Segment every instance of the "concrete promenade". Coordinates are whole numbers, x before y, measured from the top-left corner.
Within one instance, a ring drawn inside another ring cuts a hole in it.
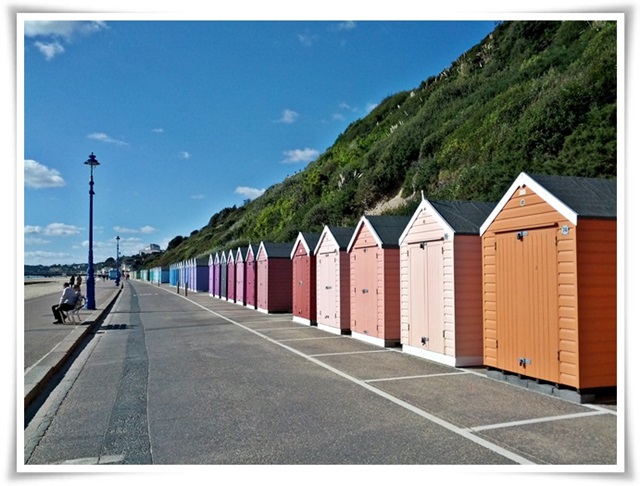
[[[119,294],[120,288],[116,286],[114,281],[96,279],[95,290],[96,310],[90,310],[84,309],[79,312],[81,321],[73,323],[69,319],[65,324],[57,325],[52,324],[54,318],[50,307],[58,302],[62,289],[62,284],[52,287],[52,292],[24,301],[24,407],[28,406],[73,353],[81,341],[89,332],[93,332],[100,323]],[[83,294],[87,293],[84,282],[82,288]]]
[[[111,281],[96,283],[96,312],[83,311],[81,325],[52,325],[51,307],[60,292],[25,301],[25,409],[32,400],[37,405],[57,371],[71,362],[85,337],[93,337],[95,359],[73,361],[81,378],[73,382],[76,397],[65,395],[67,406],[55,413],[63,428],[49,427],[47,437],[41,438],[44,423],[54,415],[47,408],[25,428],[28,464],[53,464],[103,456],[88,452],[86,438],[95,436],[95,450],[104,448],[112,417],[130,420],[127,397],[137,396],[131,385],[146,388],[134,424],[145,424],[146,444],[154,444],[152,459],[130,455],[133,445],[140,446],[140,434],[125,434],[117,449],[126,464],[193,464],[272,463],[311,464],[321,456],[323,463],[387,463],[391,453],[398,464],[489,464],[496,460],[529,465],[581,465],[581,473],[595,467],[620,465],[623,428],[618,426],[617,402],[582,404],[488,378],[484,369],[453,368],[390,349],[383,349],[347,336],[339,336],[292,321],[291,314],[269,315],[201,293],[179,291],[174,287],[134,281],[125,282],[123,291]],[[134,361],[146,371],[139,380],[121,380],[120,368]],[[86,411],[84,396],[104,396],[95,410]],[[123,407],[113,405],[114,389],[122,389]],[[266,444],[279,444],[272,457]],[[115,372],[103,374],[106,362]],[[329,443],[328,453],[315,446]],[[121,422],[115,421],[112,430],[118,433]],[[238,415],[237,404],[242,403],[243,414]],[[105,415],[104,421],[96,420],[96,413]],[[368,416],[375,408],[377,421]],[[71,445],[69,430],[76,431]],[[92,433],[78,431],[86,426]]]

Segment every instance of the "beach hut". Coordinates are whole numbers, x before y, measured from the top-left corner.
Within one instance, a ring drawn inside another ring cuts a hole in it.
[[[170,286],[177,286],[178,282],[178,267],[176,263],[173,263],[169,265],[169,282]]]
[[[209,257],[204,255],[193,259],[192,274],[192,290],[196,292],[208,292],[209,284]]]
[[[292,243],[275,243],[262,241],[258,249],[256,258],[257,264],[257,301],[256,306],[257,310],[265,313],[292,312],[292,264],[291,259]]]
[[[253,309],[257,309],[257,263],[256,259],[258,248],[256,245],[249,244],[246,250],[246,257],[245,268],[246,272],[245,277],[245,296],[246,306]]]
[[[410,217],[398,216],[370,216],[364,215],[357,224],[347,249],[350,257],[350,287],[351,291],[350,314],[350,328],[352,337],[381,346],[395,346],[400,344],[400,299],[399,238],[409,222]]]
[[[239,305],[246,305],[245,284],[246,286],[246,257],[247,247],[239,247],[236,252],[235,263],[236,266],[235,271],[235,302]]]
[[[316,259],[316,320],[318,328],[334,334],[350,334],[350,290],[349,256],[346,250],[355,228],[351,227],[343,227],[325,226],[318,240],[315,251]]]
[[[554,389],[569,388],[580,396],[590,390],[614,387],[617,383],[616,309],[617,297],[617,251],[616,180],[540,175],[520,173],[481,227],[483,259],[483,273],[484,365],[498,374],[546,383]]]
[[[215,294],[216,285],[215,276],[215,258],[212,252],[209,255],[209,295],[213,297]]]
[[[220,273],[220,298],[226,301],[227,297],[227,278],[228,272],[227,274],[228,269],[227,264],[227,252],[222,250],[220,257],[219,263]]]
[[[292,272],[292,320],[301,324],[316,325],[316,259],[315,250],[320,234],[314,233],[299,232],[293,246],[291,254]]]
[[[235,273],[236,268],[235,263],[235,259],[236,255],[234,250],[229,250],[227,258],[227,300],[231,302],[235,302],[235,292],[236,290]]]
[[[456,201],[439,201],[423,199],[414,213],[399,240],[400,253],[401,344],[404,352],[452,366],[473,366],[482,365],[482,260],[480,228],[494,207],[496,203]]]
[[[216,252],[212,257],[213,265],[212,271],[213,275],[212,274],[213,282],[213,296],[220,298],[220,252]]]

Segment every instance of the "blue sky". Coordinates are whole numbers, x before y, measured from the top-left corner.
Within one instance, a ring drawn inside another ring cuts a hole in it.
[[[225,17],[194,9],[172,15],[153,12],[121,13],[135,9],[136,1],[131,0],[123,10],[112,14],[34,13],[18,15],[16,29],[18,116],[18,192],[17,251],[27,264],[82,263],[88,261],[89,169],[83,162],[94,152],[101,165],[94,170],[94,262],[116,255],[116,236],[120,237],[120,254],[133,255],[152,242],[164,248],[171,239],[199,230],[220,210],[259,196],[263,190],[300,170],[330,147],[351,122],[363,117],[386,96],[417,87],[427,77],[437,74],[495,29],[495,20],[537,18],[566,19],[566,14],[552,13],[563,4],[589,7],[589,2],[556,1],[546,14],[473,12],[464,2],[450,2],[452,7],[462,3],[460,10],[439,12],[437,5],[398,18],[392,13],[408,9],[402,0],[387,11],[368,8],[365,16],[345,7],[343,17],[334,11],[309,15],[276,9],[263,19],[260,7],[251,15],[235,12]]]
[[[27,20],[24,24],[24,252],[25,264],[81,263],[87,260],[90,170],[83,163],[93,151],[101,165],[94,169],[94,262],[116,255],[116,236],[120,236],[120,254],[131,255],[153,242],[164,248],[171,239],[202,228],[219,210],[259,196],[263,190],[300,170],[331,146],[350,123],[364,116],[387,95],[418,87],[421,81],[443,70],[496,27],[492,21],[141,21],[115,19],[91,21]]]

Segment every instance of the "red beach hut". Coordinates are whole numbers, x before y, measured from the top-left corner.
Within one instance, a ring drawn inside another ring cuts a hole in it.
[[[292,312],[292,266],[291,259],[292,243],[275,243],[262,241],[257,254],[257,310],[267,313]]]

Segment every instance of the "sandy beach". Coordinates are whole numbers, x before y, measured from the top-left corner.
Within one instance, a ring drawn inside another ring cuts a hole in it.
[[[24,301],[38,297],[51,294],[61,294],[63,289],[62,282],[69,281],[69,277],[51,277],[53,278],[31,279],[25,279],[24,288]],[[84,288],[83,284],[82,288]]]

